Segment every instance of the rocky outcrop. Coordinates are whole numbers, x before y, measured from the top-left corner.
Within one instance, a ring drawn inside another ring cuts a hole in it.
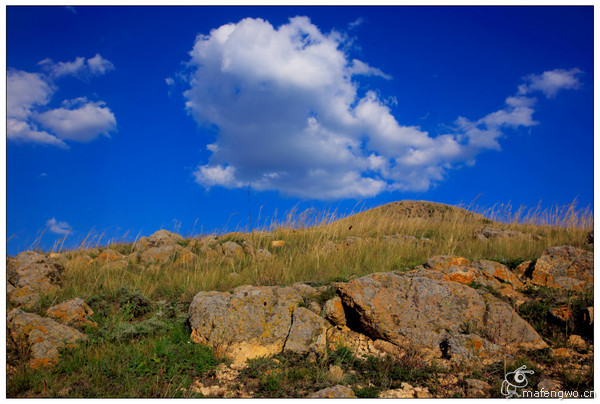
[[[88,326],[97,327],[97,324],[88,318],[95,312],[80,298],[76,298],[61,303],[51,307],[46,311],[46,316],[57,320],[67,325],[80,326]]]
[[[249,358],[273,354],[282,352],[291,329],[293,313],[303,300],[299,293],[291,287],[267,287],[241,286],[230,292],[200,292],[194,298],[189,308],[190,323],[192,330],[192,341],[213,347],[219,354],[232,356],[235,362],[242,362]]]
[[[76,342],[85,338],[85,335],[73,328],[59,323],[51,319],[38,316],[38,315],[24,312],[19,309],[14,309],[7,314],[7,330],[9,342],[16,345],[19,350],[29,350],[31,355],[30,366],[35,368],[52,365],[58,360],[59,355],[59,351],[65,347],[70,347],[75,346]]]
[[[9,301],[25,309],[31,309],[36,306],[42,294],[53,292],[58,289],[61,275],[64,270],[63,266],[53,259],[47,257],[43,254],[31,251],[19,253],[15,258],[8,257],[7,262],[7,293]]]
[[[148,237],[141,237],[134,245],[134,253],[132,253],[134,260],[138,260],[146,264],[163,264],[172,261],[179,265],[191,264],[197,257],[194,253],[180,245],[184,241],[182,237],[176,233],[172,233],[166,230],[160,230]]]
[[[479,292],[463,284],[427,277],[417,271],[403,276],[390,273],[376,273],[339,285],[339,292],[347,313],[351,312],[354,316],[353,327],[363,332],[373,339],[382,339],[399,346],[412,345],[426,349],[443,359],[468,360],[479,357],[488,357],[500,353],[500,348],[516,348],[520,346],[530,348],[543,348],[548,346],[531,326],[518,316],[511,307],[488,293]]]
[[[585,287],[593,284],[593,253],[588,251],[569,246],[561,246],[548,248],[537,261],[534,267],[522,274],[527,281],[534,285],[545,286],[553,288],[559,288],[571,290],[583,290]]]

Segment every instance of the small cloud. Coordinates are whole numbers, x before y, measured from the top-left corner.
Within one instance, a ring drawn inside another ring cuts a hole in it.
[[[65,9],[69,10],[71,13],[76,14],[77,14],[77,9],[76,11],[75,7],[71,6],[65,6]]]
[[[47,177],[48,175],[48,174],[44,172],[39,175],[41,177]]]
[[[175,85],[174,84],[175,82],[173,78],[169,77],[168,76],[165,80],[166,84],[169,86]]]
[[[569,70],[559,69],[544,72],[538,75],[534,74],[529,75],[524,78],[525,83],[521,84],[518,89],[520,95],[526,95],[538,91],[542,92],[548,98],[554,98],[558,91],[564,89],[579,89],[581,86],[580,77],[583,73],[579,68],[573,68]]]
[[[357,28],[365,22],[364,18],[360,17],[355,20],[349,23],[348,25],[348,29],[351,30],[352,30]]]
[[[55,78],[71,75],[80,78],[85,79],[91,76],[103,75],[110,71],[115,69],[114,65],[108,60],[103,58],[100,54],[96,54],[94,57],[86,59],[85,57],[76,57],[74,61],[60,62],[54,62],[49,57],[37,63],[44,68],[48,73],[50,77]]]
[[[65,235],[71,232],[71,228],[69,224],[66,222],[61,222],[57,221],[54,217],[46,222],[46,225],[50,231],[56,234]]]
[[[91,102],[85,96],[63,101],[61,108],[50,109],[46,107],[57,88],[47,75],[9,69],[7,73],[7,119],[6,124],[8,140],[56,146],[65,149],[69,147],[63,140],[73,140],[83,142],[87,142],[103,134],[107,136],[116,129],[116,119],[108,107],[102,102]],[[84,64],[83,58],[78,58],[73,62],[54,64],[47,58],[39,63],[50,69],[52,73],[59,76],[69,73],[76,74]],[[111,68],[112,64],[97,55],[87,61],[87,69],[95,74],[103,74]]]
[[[388,80],[392,79],[392,77],[386,74],[379,69],[372,67],[365,63],[357,59],[353,59],[352,64],[349,70],[351,74],[355,75],[378,76]]]
[[[93,102],[83,98],[80,98],[63,103],[67,108],[63,107],[55,109],[35,115],[36,120],[56,134],[59,138],[81,142],[88,142],[102,135],[109,137],[109,132],[116,130],[116,118],[109,108],[102,102]]]

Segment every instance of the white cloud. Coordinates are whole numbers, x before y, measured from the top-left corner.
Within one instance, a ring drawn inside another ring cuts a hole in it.
[[[525,95],[537,91],[541,91],[548,98],[554,98],[558,91],[564,89],[578,89],[581,85],[580,79],[579,79],[583,72],[577,68],[573,68],[569,70],[559,69],[544,72],[540,75],[532,74],[524,78],[525,83],[519,86],[519,93]]]
[[[63,148],[67,148],[67,145],[61,140],[45,131],[38,130],[26,122],[21,120],[8,118],[7,121],[7,139],[10,140],[20,142],[27,142],[43,144],[57,146]]]
[[[104,103],[100,102],[93,102],[85,100],[79,100],[72,109],[62,107],[42,113],[36,115],[36,120],[56,134],[61,139],[83,142],[88,142],[101,135],[109,136],[109,132],[115,130],[116,126],[116,120],[114,115]]]
[[[360,17],[357,18],[357,19],[353,21],[348,24],[348,29],[351,30],[358,28],[361,25],[365,22],[364,18]]]
[[[379,69],[378,68],[374,68],[363,62],[359,60],[355,59],[352,62],[352,66],[348,69],[352,75],[358,75],[377,76],[381,77],[387,80],[391,80],[393,78],[386,74]]]
[[[71,232],[71,228],[69,224],[66,222],[61,222],[57,221],[54,217],[46,222],[46,225],[49,230],[50,231],[56,234],[65,235]]]
[[[7,73],[7,139],[13,141],[34,143],[57,146],[63,148],[69,148],[63,140],[70,140],[82,142],[88,142],[101,135],[109,136],[110,132],[116,129],[116,117],[104,103],[89,101],[84,97],[63,101],[61,108],[49,109],[48,105],[56,88],[53,79],[69,74],[81,74],[83,69],[87,69],[89,74],[103,74],[112,68],[112,64],[104,59],[99,54],[85,62],[84,58],[76,58],[74,62],[60,62],[54,65],[48,58],[40,63],[50,71],[50,75],[39,74],[9,69]]]
[[[31,114],[32,109],[38,106],[47,104],[51,97],[54,91],[51,85],[46,82],[41,74],[14,70],[10,69],[7,73],[7,116],[11,118],[23,120],[27,119]]]
[[[92,58],[87,59],[87,65],[91,73],[95,75],[103,75],[110,71],[115,69],[114,65],[109,61],[101,57],[101,55],[97,54]]]
[[[376,91],[370,90],[359,97],[358,75],[372,75],[387,79],[391,77],[364,62],[349,57],[344,43],[346,36],[335,32],[323,33],[305,17],[296,17],[278,28],[261,19],[246,19],[214,29],[207,35],[199,35],[190,54],[189,89],[184,92],[187,110],[202,127],[219,128],[216,137],[206,148],[212,153],[208,162],[200,164],[194,174],[197,183],[205,187],[221,186],[233,189],[251,184],[256,190],[277,190],[285,194],[306,198],[325,199],[371,197],[387,190],[423,191],[445,178],[449,169],[465,164],[473,164],[477,155],[485,150],[500,150],[499,140],[509,128],[529,127],[538,123],[533,120],[535,98],[528,95],[536,91],[548,92],[550,87],[538,85],[531,77],[527,78],[527,90],[507,98],[503,108],[474,121],[460,117],[450,132],[433,137],[419,127],[400,124],[390,110],[390,103],[380,98]]]
[[[81,78],[87,78],[94,75],[104,75],[109,71],[114,70],[114,65],[109,61],[105,59],[97,53],[94,57],[86,59],[85,57],[77,57],[74,61],[68,62],[59,62],[55,63],[50,59],[48,58],[38,62],[48,73],[50,77],[55,78],[71,75]]]

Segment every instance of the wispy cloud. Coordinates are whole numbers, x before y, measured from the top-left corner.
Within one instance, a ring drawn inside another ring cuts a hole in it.
[[[109,60],[104,59],[101,55],[97,54],[91,58],[77,57],[74,61],[60,62],[53,62],[51,59],[47,58],[39,62],[38,65],[42,66],[48,73],[49,76],[53,78],[70,75],[85,79],[95,75],[103,75],[110,71],[115,69],[114,65]]]
[[[543,93],[548,98],[554,98],[559,91],[565,89],[576,89],[580,88],[581,84],[580,78],[584,72],[577,68],[573,68],[569,70],[559,69],[548,71],[538,75],[532,74],[524,78],[524,83],[519,86],[519,94],[524,95],[539,91]]]
[[[77,11],[75,7],[71,6],[65,6],[65,9],[69,10],[71,13],[76,14],[77,14]]]
[[[69,224],[66,222],[60,222],[58,221],[54,218],[50,219],[46,222],[46,224],[48,230],[56,234],[65,235],[71,232],[71,228]]]
[[[387,190],[424,191],[445,178],[449,169],[468,163],[473,164],[477,155],[486,150],[500,150],[500,140],[509,128],[530,127],[537,123],[533,118],[536,99],[531,95],[540,91],[549,97],[560,89],[579,88],[578,70],[545,72],[540,75],[527,76],[515,95],[508,97],[502,108],[474,121],[460,116],[448,132],[434,137],[419,127],[400,124],[391,112],[389,103],[375,90],[361,91],[356,76],[364,74],[391,80],[388,75],[364,62],[349,58],[344,46],[346,36],[335,32],[323,33],[305,17],[296,17],[278,28],[261,19],[248,19],[225,25],[197,37],[188,65],[193,70],[188,79],[189,89],[184,92],[187,110],[200,125],[220,128],[216,138],[207,148],[211,153],[209,161],[199,165],[194,173],[196,182],[205,187],[239,188],[251,184],[256,190],[277,190],[285,194],[307,198],[323,199],[371,197]]]
[[[361,25],[365,22],[364,18],[360,17],[355,20],[349,23],[348,25],[348,29],[351,30],[355,29]]]

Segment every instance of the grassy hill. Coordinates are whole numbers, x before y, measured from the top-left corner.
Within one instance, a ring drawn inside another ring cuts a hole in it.
[[[525,260],[536,260],[548,247],[566,245],[590,249],[585,240],[593,226],[593,215],[588,211],[570,207],[548,211],[518,211],[512,215],[504,208],[478,213],[471,210],[431,202],[401,201],[384,205],[342,218],[326,212],[294,212],[282,222],[272,222],[267,230],[178,239],[177,245],[194,254],[193,259],[181,262],[181,253],[174,254],[162,263],[143,262],[136,251],[136,243],[115,243],[105,246],[89,246],[48,254],[64,266],[61,289],[43,296],[35,311],[43,316],[49,306],[80,296],[94,309],[98,328],[85,330],[90,339],[82,349],[68,350],[61,358],[61,363],[50,372],[28,369],[26,362],[27,352],[9,351],[9,396],[83,396],[120,397],[151,396],[156,397],[193,396],[192,390],[181,390],[192,383],[189,374],[201,377],[204,372],[213,371],[218,361],[209,350],[189,343],[189,328],[185,321],[189,304],[196,293],[203,290],[227,291],[241,285],[287,285],[299,282],[320,286],[375,272],[404,271],[424,263],[434,255],[456,255],[472,260],[487,259],[503,263],[512,269]],[[329,367],[301,362],[316,373],[326,375]],[[540,311],[540,327],[545,328],[545,311]],[[101,258],[117,254],[117,260],[108,262]],[[256,362],[258,375],[266,363]],[[321,300],[329,298],[326,288]],[[271,396],[267,386],[264,395]],[[14,307],[9,301],[8,310]],[[365,372],[366,383],[370,376]]]

